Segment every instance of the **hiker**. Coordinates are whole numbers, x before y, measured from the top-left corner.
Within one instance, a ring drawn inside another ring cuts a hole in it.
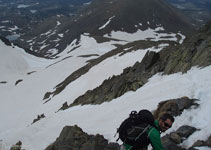
[[[131,121],[136,119],[131,119],[131,116],[122,123],[129,124],[125,122],[132,122],[134,123],[128,123],[133,125],[123,125],[121,125],[125,127],[120,126],[121,130],[127,130],[127,134],[125,131],[120,131],[119,134],[119,138],[123,141],[123,145],[120,150],[147,150],[148,144],[149,146],[150,143],[153,148],[153,150],[164,150],[164,148],[161,142],[161,138],[160,136],[161,132],[164,132],[169,129],[172,125],[174,121],[174,117],[170,114],[166,113],[161,116],[159,120],[154,120],[153,116],[151,112],[147,110],[141,110],[138,114],[134,115],[139,117],[134,117],[132,118],[137,118],[140,120],[144,120],[136,126],[137,121]],[[128,129],[129,128],[134,128],[132,129]],[[121,135],[121,134],[125,134],[126,135]],[[121,137],[126,136],[123,138]],[[126,121],[129,120],[131,120],[130,121]],[[133,127],[128,127],[131,126]],[[129,134],[128,131],[128,130],[129,130]]]

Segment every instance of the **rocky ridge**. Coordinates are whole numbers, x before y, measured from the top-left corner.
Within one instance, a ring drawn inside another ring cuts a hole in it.
[[[52,92],[47,92],[44,96],[43,100],[46,102],[50,101],[52,97],[53,97],[58,94],[64,90],[66,86],[78,78],[82,75],[86,73],[94,66],[98,64],[104,60],[112,56],[119,54],[119,55],[123,55],[132,51],[134,51],[142,49],[146,49],[152,47],[156,47],[164,43],[172,45],[177,44],[179,43],[172,41],[167,41],[163,40],[159,41],[148,41],[142,40],[144,41],[137,41],[129,43],[125,45],[118,45],[116,49],[112,50],[109,52],[95,59],[90,60],[89,59],[88,64],[77,70],[70,75],[63,81],[56,86]]]
[[[174,45],[169,46],[158,53],[154,52],[147,52],[141,63],[137,63],[133,66],[125,69],[121,75],[115,76],[109,79],[104,81],[100,86],[91,91],[88,91],[83,95],[79,97],[71,104],[67,108],[77,105],[94,104],[100,104],[106,101],[110,101],[122,95],[128,91],[135,91],[146,83],[150,77],[157,73],[170,74],[178,72],[182,72],[183,73],[187,72],[190,68],[194,66],[203,67],[207,66],[211,64],[211,22],[210,22],[202,28],[201,28],[199,32],[191,37],[186,39],[183,44],[174,46]]]

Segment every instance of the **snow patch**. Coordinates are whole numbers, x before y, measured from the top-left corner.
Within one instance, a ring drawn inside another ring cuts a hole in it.
[[[101,30],[105,28],[111,21],[115,16],[114,16],[110,18],[109,19],[103,26],[99,27],[99,30]]]

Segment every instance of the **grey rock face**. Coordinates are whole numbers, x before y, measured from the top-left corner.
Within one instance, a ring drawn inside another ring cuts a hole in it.
[[[177,144],[180,144],[187,138],[197,130],[196,128],[189,126],[186,125],[181,127],[176,131],[171,133],[163,137],[162,136],[162,141],[163,145],[165,148],[165,150],[185,150],[185,148],[183,148]]]
[[[180,127],[176,132],[178,135],[184,138],[187,138],[197,130],[195,127],[193,127],[185,125],[185,126]]]

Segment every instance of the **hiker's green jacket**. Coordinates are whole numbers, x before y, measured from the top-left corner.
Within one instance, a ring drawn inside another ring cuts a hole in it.
[[[153,150],[164,150],[164,148],[161,142],[160,131],[159,131],[155,128],[153,127],[151,128],[147,131],[149,138],[151,142],[151,144],[153,148]],[[156,127],[160,130],[159,125],[157,119],[154,123]]]
[[[147,132],[150,140],[151,142],[151,144],[153,148],[153,150],[164,150],[164,148],[161,142],[160,131],[158,130],[160,130],[159,125],[157,119],[154,123],[155,125],[158,129],[154,128],[156,127],[151,127]],[[126,144],[124,144],[126,150],[130,150],[134,148],[130,145]]]

